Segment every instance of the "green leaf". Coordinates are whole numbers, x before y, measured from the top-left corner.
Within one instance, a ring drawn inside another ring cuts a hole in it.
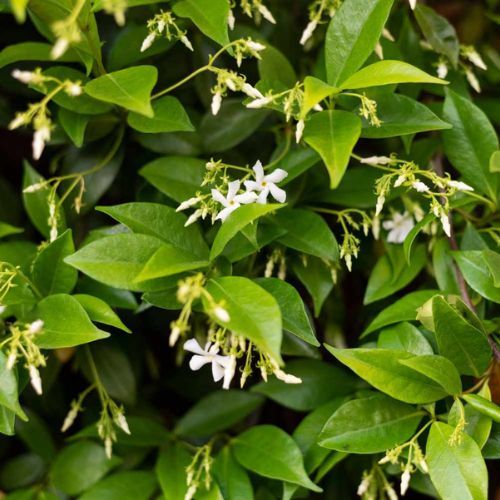
[[[155,85],[157,80],[158,72],[154,66],[135,66],[126,69],[106,74],[95,79],[86,84],[84,89],[87,94],[96,99],[118,105],[127,109],[151,118],[155,115],[151,106],[150,101],[151,92]]]
[[[25,421],[17,419],[15,423],[15,430],[16,434],[29,450],[38,455],[47,462],[51,462],[54,458],[56,454],[56,446],[50,430],[46,422],[42,418],[32,411],[28,409],[27,414],[29,420]]]
[[[315,336],[313,327],[300,295],[294,287],[281,279],[273,278],[260,278],[255,280],[257,284],[270,293],[276,300],[280,308],[283,322],[283,328],[292,333],[309,344],[316,346],[320,345]]]
[[[161,487],[165,500],[176,500],[185,498],[187,490],[186,475],[186,469],[192,461],[192,456],[181,442],[174,441],[168,443],[164,449],[160,451],[155,468],[156,475]]]
[[[459,54],[459,43],[456,32],[453,26],[449,23],[447,19],[437,14],[435,10],[422,4],[418,4],[414,11],[416,19],[424,35],[429,43],[435,51],[443,55],[452,62],[453,67],[457,66]]]
[[[153,133],[183,131],[191,131],[195,130],[184,108],[178,99],[169,95],[153,101],[153,106],[154,117],[146,117],[142,114],[131,112],[127,118],[127,123],[134,129],[144,133]]]
[[[356,381],[344,371],[330,364],[314,360],[295,360],[287,363],[285,371],[300,378],[303,382],[299,384],[287,384],[274,377],[253,387],[252,391],[262,394],[285,407],[298,411],[306,411],[311,410],[327,402],[336,397],[350,394],[356,390]]]
[[[136,283],[135,278],[146,263],[158,249],[164,245],[163,241],[152,236],[137,234],[129,234],[125,233],[105,237],[92,242],[65,259],[67,263],[94,279],[108,285],[129,290],[143,290],[142,286]]]
[[[339,184],[344,174],[350,159],[350,155],[361,133],[361,121],[359,117],[352,113],[336,110],[329,110],[316,113],[312,115],[306,123],[304,134],[304,141],[315,150],[321,157],[326,166],[330,176],[330,184],[332,189],[336,188]],[[338,18],[338,12],[334,19]]]
[[[196,158],[170,156],[166,157],[160,157],[141,168],[139,174],[160,191],[179,203],[194,196],[199,189],[204,177],[206,170],[204,161]]]
[[[286,209],[276,214],[274,219],[279,226],[287,232],[279,238],[279,242],[292,249],[334,262],[339,260],[339,251],[336,239],[328,225],[321,216],[311,211],[299,209]]]
[[[51,477],[54,487],[69,495],[78,495],[93,485],[121,462],[116,456],[108,459],[102,446],[98,444],[88,441],[83,441],[64,447],[54,460],[51,469]]]
[[[383,330],[380,334],[378,339],[377,346],[381,348],[404,350],[404,351],[418,355],[433,354],[433,349],[423,334],[414,326],[411,323],[403,322],[391,327]]]
[[[387,247],[389,252],[384,254],[377,262],[371,273],[365,293],[364,303],[369,304],[389,296],[403,288],[414,280],[426,264],[427,258],[425,246],[421,245],[416,246],[413,256],[411,266],[407,265],[404,258],[404,248],[400,245],[391,245]]]
[[[250,280],[243,277],[223,277],[210,280],[205,288],[212,296],[216,303],[222,303],[229,314],[230,320],[224,323],[211,313],[212,305],[203,295],[203,302],[206,312],[212,315],[213,320],[237,334],[245,337],[254,342],[257,347],[271,356],[279,363],[281,363],[280,349],[282,337],[282,323],[281,314],[278,304],[272,295]]]
[[[435,219],[435,215],[432,213],[428,213],[415,225],[407,235],[404,241],[403,246],[406,261],[410,266],[411,262],[412,250],[413,244],[418,234],[422,231],[425,226]]]
[[[39,347],[47,349],[51,349],[76,346],[108,337],[109,334],[95,327],[90,320],[85,310],[75,298],[69,295],[63,294],[56,294],[45,298],[37,306],[37,315],[44,323],[43,329],[41,333],[37,335],[36,342]]]
[[[430,403],[441,399],[448,395],[456,393],[454,391],[450,392],[445,389],[442,384],[402,363],[423,357],[402,351],[387,349],[369,349],[365,348],[347,349],[337,349],[325,344],[325,346],[329,352],[358,375],[376,388],[396,399],[409,403]],[[448,361],[444,357],[440,360]],[[449,366],[453,367],[451,361]]]
[[[28,419],[27,418],[18,401],[18,384],[15,370],[7,368],[7,358],[4,353],[0,350],[0,404],[4,409],[4,416],[7,421],[9,415],[5,415],[6,409],[11,411],[24,420]]]
[[[450,444],[450,439],[454,431],[453,427],[441,422],[434,422],[431,427],[426,448],[426,459],[429,469],[429,473],[433,484],[442,498],[486,500],[487,496],[488,481],[487,470],[479,448],[475,441],[466,434],[462,434],[460,443]]]
[[[251,223],[257,219],[271,212],[282,209],[286,204],[260,204],[254,203],[241,206],[232,213],[229,216],[222,224],[218,231],[210,251],[210,260],[213,260],[222,253],[224,249],[231,239]]]
[[[332,415],[323,428],[319,437],[319,444],[325,448],[352,453],[374,453],[381,452],[407,441],[414,433],[424,414],[423,412],[407,404],[402,403],[382,394],[377,394],[363,398],[346,402]]]
[[[231,444],[236,458],[242,466],[262,476],[292,483],[297,484],[313,491],[318,492],[323,491],[311,481],[305,472],[301,453],[293,439],[281,429],[270,425],[259,425],[246,431],[235,438]]]
[[[393,2],[392,0],[346,0],[336,13],[329,25],[327,32],[325,44],[325,53],[327,80],[330,85],[338,86],[358,70],[374,50],[389,15]]]
[[[447,88],[443,111],[443,118],[454,127],[443,132],[444,152],[451,163],[462,175],[464,181],[480,191],[486,193],[494,200],[496,199],[496,191],[498,183],[498,174],[489,172],[489,163],[491,155],[498,149],[499,145],[497,136],[493,127],[483,111],[467,99]]]
[[[10,224],[3,222],[0,221],[0,238],[1,238],[15,234],[21,233],[25,230],[19,227],[16,227]]]
[[[483,258],[485,261],[488,268],[493,279],[493,283],[496,288],[500,288],[500,254],[487,248],[483,252]]]
[[[213,464],[212,469],[216,481],[221,491],[223,498],[229,500],[235,500],[254,499],[254,495],[251,481],[247,473],[234,458],[229,446],[225,446],[218,454]]]
[[[115,327],[128,333],[132,333],[131,332],[118,316],[104,300],[87,294],[77,294],[72,296],[74,297],[86,311],[92,321]]]
[[[238,390],[223,390],[211,393],[201,399],[184,414],[178,422],[175,428],[175,434],[192,438],[208,437],[229,428],[243,419],[263,404],[263,399],[260,395]]]
[[[280,82],[287,88],[293,87],[297,81],[297,76],[293,67],[284,54],[276,48],[268,44],[264,41],[256,40],[266,45],[266,49],[261,52],[258,64],[259,75],[261,80],[272,82]]]
[[[497,150],[491,155],[489,165],[489,171],[492,173],[500,173],[500,150]]]
[[[455,251],[451,252],[467,283],[471,288],[484,297],[496,303],[500,303],[500,288],[495,287],[494,278],[490,273],[488,265],[484,257],[484,251]]]
[[[432,76],[416,67],[403,61],[391,60],[383,60],[365,67],[355,73],[346,80],[342,82],[341,89],[357,89],[385,85],[405,83],[419,83],[440,84],[442,85],[447,83],[446,81]]]
[[[174,5],[173,10],[176,15],[189,18],[205,35],[223,46],[229,43],[227,22],[229,11],[229,3],[225,0],[181,0]]]
[[[476,377],[480,377],[488,367],[491,359],[491,350],[486,335],[471,324],[454,308],[441,296],[436,296],[432,302],[432,311],[435,330],[435,334],[440,354],[451,360],[460,373],[466,375],[472,375]]]
[[[26,211],[32,223],[45,238],[49,238],[50,228],[48,224],[49,214],[49,202],[50,190],[48,186],[31,193],[23,193],[23,203]],[[26,189],[27,187],[44,181],[43,177],[38,174],[30,165],[27,161],[24,162],[23,185],[23,189]],[[59,233],[65,229],[65,219],[64,212],[61,208],[59,212],[60,216],[58,219],[58,227]],[[58,196],[55,203],[59,202]]]
[[[301,108],[301,112],[304,116],[316,105],[326,98],[338,92],[338,89],[312,76],[306,76],[304,80],[304,94]]]
[[[160,239],[174,246],[201,257],[206,258],[208,254],[208,248],[200,231],[197,225],[184,226],[188,218],[183,214],[168,206],[154,203],[143,203],[136,202],[106,207],[97,207],[98,210],[107,214],[136,233],[146,234]]]
[[[149,471],[122,471],[105,478],[100,481],[82,495],[78,500],[149,500],[157,488],[157,481],[154,473]]]
[[[71,230],[67,230],[55,240],[51,242],[40,251],[33,264],[32,272],[33,280],[38,290],[45,296],[60,293],[70,293],[76,284],[77,280],[77,271],[73,268],[65,263],[63,259],[75,252]]]
[[[500,423],[500,406],[489,400],[483,397],[476,394],[467,394],[462,397],[470,406],[482,414],[490,418],[495,422]]]
[[[365,329],[360,337],[363,337],[375,331],[388,325],[402,321],[412,321],[416,319],[417,315],[417,309],[439,292],[436,290],[420,290],[422,291],[411,292],[384,309],[377,315]]]
[[[0,53],[0,69],[8,65],[22,61],[52,61],[51,55],[52,45],[47,43],[35,42],[24,42],[7,46]],[[58,61],[72,62],[80,60],[79,59],[72,50],[68,50]]]
[[[426,131],[449,129],[452,126],[442,120],[437,116],[426,106],[408,97],[398,94],[386,94],[376,97],[377,107],[377,116],[382,122],[380,127],[373,126],[365,119],[363,119],[361,137],[374,139],[408,135]]]
[[[66,133],[71,140],[77,147],[82,147],[84,140],[85,132],[92,116],[74,112],[62,107],[59,109],[58,116],[59,122]]]

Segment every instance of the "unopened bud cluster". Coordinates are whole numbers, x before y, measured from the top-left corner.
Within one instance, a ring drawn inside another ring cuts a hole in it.
[[[162,10],[151,19],[147,21],[148,34],[141,44],[141,52],[145,51],[151,47],[157,38],[164,38],[169,41],[178,40],[186,46],[189,50],[193,51],[193,47],[190,41],[187,37],[187,32],[179,27],[174,16],[171,11],[164,11]]]

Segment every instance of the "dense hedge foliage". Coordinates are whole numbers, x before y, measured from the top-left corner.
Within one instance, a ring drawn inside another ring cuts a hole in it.
[[[0,489],[11,499],[149,500],[339,498],[396,499],[400,496],[480,500],[495,496],[495,483],[487,478],[500,454],[499,304],[500,300],[499,147],[494,125],[500,125],[498,1],[325,0],[0,0],[1,147],[0,209]]]

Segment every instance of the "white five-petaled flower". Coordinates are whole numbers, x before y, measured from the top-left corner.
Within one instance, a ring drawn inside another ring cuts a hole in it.
[[[237,194],[240,188],[240,180],[236,180],[228,183],[228,191],[225,197],[218,189],[212,189],[212,198],[216,201],[223,205],[224,208],[218,214],[215,220],[221,220],[223,223],[229,215],[243,204],[248,204],[257,200],[257,195],[252,192],[246,192],[241,194]]]
[[[391,220],[387,220],[383,222],[383,228],[389,231],[387,238],[388,243],[393,243],[400,244],[404,242],[407,236],[414,226],[414,220],[411,214],[407,212],[402,213],[394,212]]]
[[[255,175],[255,181],[245,181],[245,185],[248,191],[257,191],[259,194],[256,201],[261,204],[265,204],[270,193],[275,200],[281,203],[286,202],[286,193],[283,189],[279,188],[276,184],[282,181],[289,174],[284,170],[279,168],[267,175],[264,174],[264,170],[261,162],[257,161],[253,167]]]
[[[412,183],[412,187],[418,192],[424,193],[430,191],[429,187],[424,183],[421,181],[415,181]]]
[[[201,347],[195,338],[187,340],[184,344],[184,348],[185,350],[194,354],[190,360],[189,365],[192,370],[196,371],[206,364],[210,363],[212,366],[212,373],[214,381],[217,382],[224,378],[224,388],[228,388],[232,377],[235,371],[235,361],[232,356],[218,355],[219,347],[215,345],[206,344],[205,348]]]

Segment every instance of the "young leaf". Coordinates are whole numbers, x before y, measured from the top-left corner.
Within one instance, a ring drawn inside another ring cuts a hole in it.
[[[153,133],[183,131],[193,131],[194,127],[191,122],[187,114],[179,100],[174,97],[166,96],[154,101],[152,105],[154,117],[147,117],[142,114],[134,112],[129,113],[127,120],[128,124],[134,129],[144,133]]]
[[[67,230],[55,240],[51,242],[40,251],[33,264],[32,274],[34,282],[40,292],[45,296],[60,293],[70,293],[76,284],[77,280],[77,271],[73,268],[64,262],[65,258],[74,253],[74,247],[71,230]]]
[[[69,295],[63,294],[56,294],[43,299],[37,306],[37,315],[44,323],[42,332],[36,336],[36,342],[39,347],[47,349],[52,349],[75,346],[101,339],[108,337],[110,334],[100,330],[92,324],[85,310],[75,298]]]
[[[453,427],[441,422],[434,422],[431,427],[426,448],[426,459],[429,469],[429,473],[433,484],[442,498],[453,498],[481,500],[486,500],[488,483],[487,470],[479,448],[473,439],[466,434],[462,434],[460,442],[451,444],[450,440],[454,431]]]
[[[413,435],[424,414],[423,412],[407,404],[402,403],[382,394],[378,394],[347,402],[335,411],[322,430],[318,441],[321,446],[331,449],[353,453],[375,453],[384,451],[404,442]]]
[[[128,110],[133,111],[150,118],[154,116],[153,108],[151,107],[150,100],[151,92],[156,83],[158,74],[156,67],[152,66],[135,66],[129,68],[104,75],[92,80],[85,85],[85,93],[96,99],[118,105]]]
[[[350,159],[350,155],[361,134],[361,121],[359,117],[352,113],[336,110],[329,110],[316,113],[312,115],[306,123],[304,134],[304,140],[310,146],[320,155],[326,166],[330,176],[330,184],[332,189],[336,188],[342,179]]]
[[[330,85],[338,86],[358,70],[374,50],[378,42],[392,6],[394,0],[345,0],[332,19],[328,28],[325,44],[325,53],[327,80]]]
[[[301,112],[305,115],[316,105],[326,98],[338,92],[338,89],[312,76],[307,76],[304,80],[304,95],[301,110]]]
[[[269,425],[259,425],[248,430],[236,437],[232,442],[232,448],[236,458],[242,466],[262,476],[296,484],[316,492],[323,491],[311,481],[304,470],[303,460],[299,449],[291,437],[282,430],[277,427]]]
[[[247,278],[226,276],[221,278],[211,279],[207,284],[206,289],[212,296],[216,303],[221,304],[227,311],[230,318],[228,322],[223,322],[212,313],[213,305],[203,295],[203,302],[206,312],[212,315],[213,319],[224,327],[251,340],[260,349],[274,358],[276,362],[281,363],[280,349],[282,337],[282,322],[280,309],[274,297],[262,288]]]
[[[470,406],[479,412],[495,421],[495,422],[500,423],[500,406],[489,400],[483,397],[476,394],[467,394],[462,397]]]

